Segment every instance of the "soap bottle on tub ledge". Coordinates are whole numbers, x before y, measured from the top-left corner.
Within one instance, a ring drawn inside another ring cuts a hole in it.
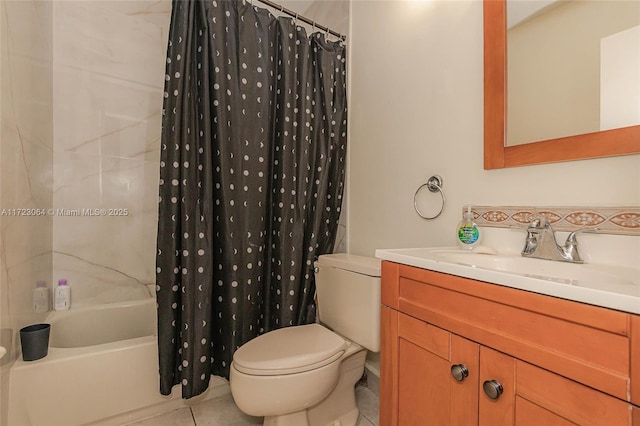
[[[481,242],[481,232],[479,227],[474,221],[473,214],[471,210],[471,206],[467,206],[466,211],[463,216],[463,218],[458,224],[457,229],[456,240],[460,248],[467,250],[471,250]]]
[[[50,311],[50,299],[49,290],[45,281],[40,281],[40,280],[36,282],[36,286],[33,290],[33,304],[34,312],[38,313],[42,313]]]
[[[71,303],[71,289],[66,279],[60,279],[57,286],[54,291],[54,309],[57,311],[67,310],[70,309]]]

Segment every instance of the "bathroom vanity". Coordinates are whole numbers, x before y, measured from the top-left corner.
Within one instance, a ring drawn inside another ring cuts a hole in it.
[[[567,280],[546,280],[527,274],[521,276],[497,273],[489,268],[462,264],[458,261],[440,262],[434,260],[432,252],[422,255],[391,250],[378,250],[375,255],[383,259],[382,276],[380,424],[389,426],[430,425],[640,425],[640,299],[634,285],[623,294],[607,294],[600,289],[583,288]],[[576,291],[578,301],[554,292]],[[638,278],[632,270],[628,284]],[[597,306],[600,298],[607,307]]]

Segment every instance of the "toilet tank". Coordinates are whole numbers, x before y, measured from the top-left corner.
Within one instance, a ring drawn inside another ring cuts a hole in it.
[[[380,348],[381,265],[380,259],[349,254],[339,253],[340,254],[321,255],[315,263],[315,279],[318,304],[318,315],[320,323],[346,338],[374,352],[379,352]]]

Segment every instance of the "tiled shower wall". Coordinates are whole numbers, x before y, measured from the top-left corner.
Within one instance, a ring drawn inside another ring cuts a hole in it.
[[[160,138],[165,62],[171,5],[169,0],[156,1],[55,1],[53,8],[54,35],[53,44],[53,95],[54,141],[53,164],[53,206],[56,212],[53,218],[53,260],[54,280],[67,277],[71,284],[74,305],[107,302],[143,297],[149,293],[144,285],[155,281],[155,249]],[[98,215],[88,216],[87,209]]]
[[[45,280],[50,287],[59,278],[68,278],[73,286],[73,302],[77,305],[134,298],[149,295],[143,284],[154,281],[154,267],[160,127],[164,77],[164,61],[168,32],[171,1],[44,1],[10,0],[0,2],[1,87],[0,208],[4,213],[0,218],[0,345],[10,349],[0,364],[0,425],[6,424],[8,375],[18,345],[17,330],[25,325],[42,321],[46,315],[32,312],[32,290],[37,280]],[[99,216],[87,216],[83,209],[90,209]],[[100,209],[107,209],[107,215],[102,217]]]
[[[53,218],[49,216],[26,216],[35,209],[46,209],[52,207],[52,125],[52,8],[50,2],[4,1],[0,3],[0,124],[0,244],[0,344],[9,351],[0,362],[0,424],[6,424],[8,379],[8,370],[15,358],[18,341],[14,331],[27,324],[41,321],[45,315],[34,313],[31,308],[31,290],[37,280],[51,281],[52,261],[52,234]]]

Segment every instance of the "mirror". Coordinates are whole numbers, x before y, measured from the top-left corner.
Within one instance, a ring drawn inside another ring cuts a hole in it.
[[[506,146],[636,125],[640,125],[640,1],[625,1],[507,0],[507,21],[507,113]]]
[[[505,146],[506,136],[507,71],[506,52],[506,4],[504,0],[484,0],[484,76],[485,82],[484,111],[485,115],[484,146],[484,157],[485,169],[491,169],[565,161],[640,153],[640,124],[606,130],[548,139],[511,146]]]

